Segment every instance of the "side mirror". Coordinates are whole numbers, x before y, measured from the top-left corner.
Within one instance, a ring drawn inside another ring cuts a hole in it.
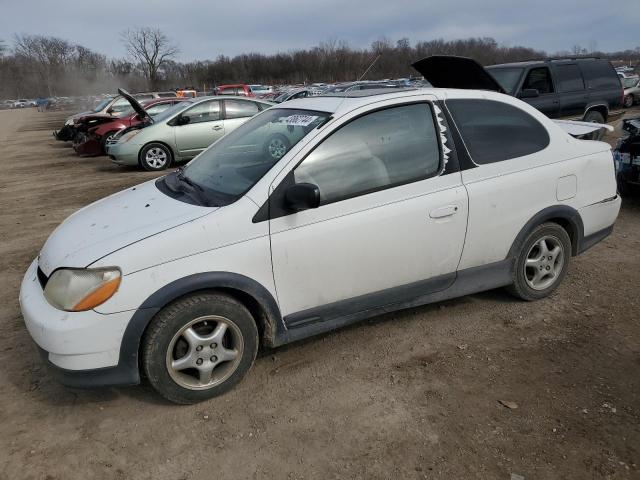
[[[114,111],[113,107],[111,107],[107,109],[106,112],[108,114],[112,114]]]
[[[175,124],[179,126],[188,124],[189,122],[190,124],[190,117],[188,116],[183,116],[181,115],[176,118]]]
[[[318,208],[320,204],[320,191],[317,185],[309,183],[298,183],[287,188],[285,192],[285,204],[291,209],[295,211],[300,211],[308,209]]]
[[[520,98],[535,98],[540,96],[539,91],[536,89],[523,89],[520,94]]]

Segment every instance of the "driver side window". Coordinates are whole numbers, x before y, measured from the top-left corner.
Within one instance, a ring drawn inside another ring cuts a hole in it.
[[[189,116],[189,124],[200,123],[220,120],[220,103],[216,100],[200,103],[189,109],[182,114],[182,116]]]
[[[367,114],[352,121],[333,133],[308,155],[294,171],[295,183],[312,183],[320,189],[320,204],[327,204],[379,190],[420,180],[437,175],[440,169],[441,160],[439,138],[430,106],[424,103],[393,107]]]
[[[553,85],[549,69],[546,66],[541,68],[535,68],[530,70],[523,84],[522,89],[537,89],[540,95],[551,93],[553,93]]]

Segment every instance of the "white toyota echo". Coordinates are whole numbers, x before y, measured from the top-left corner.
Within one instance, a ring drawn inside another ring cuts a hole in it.
[[[536,300],[550,295],[565,277],[571,258],[609,235],[620,208],[610,147],[604,143],[573,138],[564,129],[522,101],[490,90],[436,89],[370,91],[295,100],[264,111],[211,146],[181,170],[105,198],[73,214],[53,232],[23,278],[20,300],[26,326],[63,383],[74,386],[137,384],[143,375],[162,396],[177,403],[197,402],[227,391],[243,377],[254,361],[259,344],[273,347],[323,332],[378,314],[504,286],[523,300]],[[490,80],[478,74],[476,87],[493,89]],[[428,73],[428,58],[420,71]],[[275,143],[283,150],[274,156]]]

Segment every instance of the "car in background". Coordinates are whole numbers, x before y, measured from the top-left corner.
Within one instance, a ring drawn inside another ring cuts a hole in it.
[[[607,59],[585,58],[554,58],[489,66],[485,68],[506,93],[521,99],[539,110],[550,118],[559,118],[580,119],[588,122],[603,123],[622,116],[623,92],[616,71]]]
[[[127,99],[119,95],[114,97],[108,97],[101,101],[90,111],[86,111],[75,114],[67,118],[64,125],[60,130],[54,131],[54,136],[57,140],[64,141],[69,141],[73,140],[77,132],[74,126],[76,120],[91,114],[103,114],[115,117],[119,115],[126,110],[130,109],[131,106]],[[166,92],[147,92],[132,94],[132,97],[140,101],[151,100],[157,98],[175,98],[177,93],[168,91]]]
[[[240,96],[255,97],[255,95],[252,91],[249,85],[243,84],[230,84],[219,86],[215,89],[216,95],[225,95]]]
[[[83,156],[101,155],[106,153],[106,146],[121,130],[147,122],[152,118],[176,104],[185,101],[185,98],[159,98],[139,103],[143,108],[142,112],[136,111],[134,106],[117,117],[103,114],[92,115],[81,118],[76,124],[77,132],[73,146],[77,154]]]
[[[621,128],[623,133],[622,137],[618,140],[614,152],[614,160],[616,167],[616,178],[619,192],[624,196],[637,192],[640,187],[640,117],[636,118],[624,119]]]
[[[29,100],[25,99],[17,99],[13,104],[13,108],[24,108],[32,106]]]
[[[272,86],[260,85],[255,85],[251,84],[253,85],[248,85],[250,90],[253,94],[255,96],[259,98],[262,98],[267,95],[274,93],[274,89]]]
[[[276,103],[282,103],[291,100],[309,97],[310,96],[318,95],[321,93],[317,90],[308,88],[304,88],[302,89],[296,89],[288,91],[282,93],[278,96],[272,100]]]
[[[359,82],[350,82],[338,84],[332,87],[325,89],[321,94],[330,94],[363,90],[384,89],[392,89],[403,88],[400,84],[387,81],[361,81]]]
[[[624,90],[624,107],[629,108],[640,101],[640,76],[628,76],[620,79]]]
[[[148,171],[167,169],[171,164],[190,160],[226,134],[232,131],[253,116],[271,107],[272,103],[244,97],[216,96],[189,99],[166,110],[150,120],[150,124],[140,128],[134,127],[127,129],[117,136],[107,146],[107,153],[114,163],[121,165],[139,166]],[[129,98],[132,105],[137,103],[135,99]],[[130,97],[127,93],[121,90],[123,96]]]

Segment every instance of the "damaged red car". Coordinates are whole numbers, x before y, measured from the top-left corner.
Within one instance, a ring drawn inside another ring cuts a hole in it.
[[[95,156],[105,154],[105,147],[109,140],[115,136],[120,130],[143,123],[152,117],[176,104],[188,100],[184,98],[161,98],[138,103],[115,118],[111,115],[101,114],[87,115],[77,120],[75,125],[77,132],[74,138],[73,148],[79,156]]]

